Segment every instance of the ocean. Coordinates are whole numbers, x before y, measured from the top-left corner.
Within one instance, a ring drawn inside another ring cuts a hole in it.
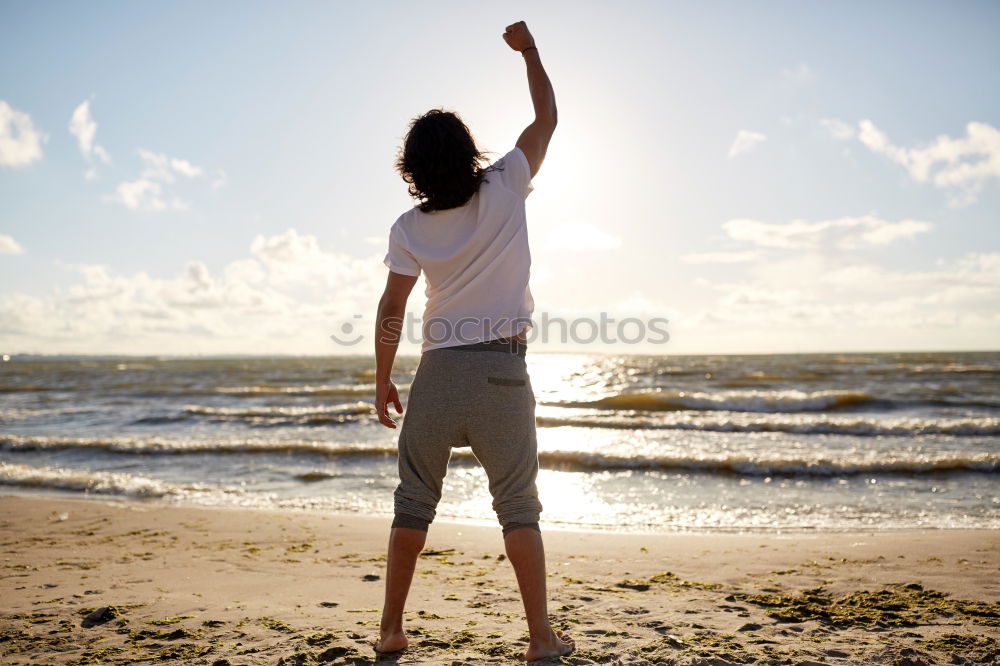
[[[538,480],[544,527],[637,532],[775,532],[1000,527],[1000,353],[906,353],[689,356],[540,353],[529,349],[527,359],[536,398],[540,469]],[[389,518],[396,481],[395,431],[382,427],[372,413],[374,366],[372,357],[183,359],[15,356],[0,364],[0,493],[371,515]],[[438,517],[495,525],[484,472],[468,449],[454,449]],[[397,357],[394,376],[404,403],[419,357]]]

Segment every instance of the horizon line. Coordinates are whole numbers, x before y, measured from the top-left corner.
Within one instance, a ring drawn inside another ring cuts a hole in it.
[[[159,360],[216,360],[239,359],[316,359],[374,357],[374,353],[356,354],[288,354],[282,353],[260,354],[158,354],[47,353],[21,352],[0,354],[0,362],[14,362],[17,358],[28,359],[86,359],[103,360],[126,359]],[[904,355],[927,354],[979,354],[1000,353],[1000,349],[947,349],[895,350],[872,350],[832,351],[748,352],[704,352],[700,353],[686,352],[671,353],[641,352],[623,353],[604,350],[587,351],[577,350],[549,350],[535,351],[534,354],[577,354],[586,353],[608,355],[654,356],[780,356],[833,355],[896,354]],[[421,353],[398,353],[396,357],[419,357]]]

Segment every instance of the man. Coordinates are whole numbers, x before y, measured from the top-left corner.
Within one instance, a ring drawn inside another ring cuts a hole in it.
[[[408,296],[422,271],[428,283],[421,359],[411,387],[406,416],[398,439],[400,482],[394,493],[395,513],[389,540],[385,600],[376,652],[393,652],[409,645],[401,621],[417,558],[423,548],[429,523],[433,521],[452,447],[470,446],[487,473],[494,508],[503,529],[506,552],[515,572],[525,610],[530,638],[525,660],[569,654],[576,645],[565,633],[553,630],[548,622],[544,550],[538,522],[540,510],[535,481],[538,467],[534,415],[535,403],[525,363],[526,335],[534,303],[528,285],[530,263],[524,201],[533,188],[531,180],[539,170],[558,119],[554,93],[531,34],[523,20],[507,27],[502,38],[524,58],[535,119],[520,135],[513,150],[486,169],[470,132],[456,114],[435,109],[413,120],[396,166],[418,204],[393,223],[385,262],[390,270],[378,310],[376,337],[376,408],[380,422],[391,429],[397,426],[386,410],[390,402],[402,414],[398,393],[390,378]]]

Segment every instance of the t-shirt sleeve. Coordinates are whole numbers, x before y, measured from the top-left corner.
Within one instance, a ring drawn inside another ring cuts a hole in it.
[[[491,173],[498,173],[505,187],[525,198],[534,190],[531,180],[530,166],[526,156],[520,148],[516,147],[494,163],[499,168]]]
[[[410,276],[419,276],[421,272],[420,266],[413,254],[408,248],[405,241],[405,237],[398,225],[394,224],[390,230],[388,251],[384,259],[384,263],[392,272]]]

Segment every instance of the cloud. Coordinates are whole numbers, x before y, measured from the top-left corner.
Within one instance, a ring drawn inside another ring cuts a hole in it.
[[[888,221],[873,214],[812,222],[800,219],[781,225],[746,219],[731,219],[722,226],[730,240],[759,249],[705,254],[705,259],[735,259],[757,252],[761,260],[734,263],[723,282],[704,275],[692,281],[695,286],[718,293],[703,299],[704,306],[675,320],[676,340],[688,340],[688,351],[740,347],[754,351],[985,348],[1000,335],[1000,252],[969,254],[912,270],[897,270],[859,259],[875,255],[851,250],[880,247],[930,231],[931,224],[917,220]],[[740,330],[739,341],[732,340],[733,330]]]
[[[24,166],[42,158],[42,151],[41,144],[47,139],[46,135],[34,127],[31,117],[26,113],[12,108],[6,101],[0,100],[0,166],[9,166],[13,167]]]
[[[119,203],[132,210],[161,211],[169,209],[184,210],[190,208],[188,204],[167,190],[165,186],[175,184],[178,175],[190,180],[205,178],[205,170],[186,160],[172,157],[140,148],[138,154],[143,164],[139,178],[131,181],[123,181],[117,186],[114,193],[105,197],[107,201]]]
[[[701,283],[720,294],[705,309],[688,317],[683,326],[702,342],[724,339],[738,329],[743,340],[777,341],[787,349],[789,342],[802,348],[877,349],[981,347],[1000,336],[1000,253],[970,253],[949,261],[939,260],[933,269],[893,270],[877,265],[857,262],[849,256],[832,257],[815,253],[799,254],[786,260],[752,266],[746,275],[733,282],[715,283],[702,278]]]
[[[765,141],[767,136],[762,133],[746,130],[740,130],[737,135],[729,150],[728,155],[731,158],[743,153],[749,152],[759,144]]]
[[[564,251],[599,251],[616,249],[621,246],[622,242],[621,238],[605,231],[588,222],[574,222],[556,225],[542,242],[543,247],[548,250],[557,252]]]
[[[170,164],[174,171],[190,178],[200,177],[204,173],[201,168],[193,165],[188,161],[176,158],[171,158]]]
[[[119,184],[110,199],[119,203],[132,210],[162,211],[168,208],[167,204],[162,198],[162,185],[149,179],[141,178],[135,181],[127,181]]]
[[[761,247],[795,249],[815,248],[831,246],[842,249],[852,249],[869,245],[885,245],[899,239],[909,238],[930,231],[931,225],[926,222],[908,219],[895,222],[886,221],[871,215],[848,217],[816,222],[797,220],[783,224],[767,223],[750,219],[732,219],[723,224],[723,229],[731,239],[750,243]]]
[[[142,177],[166,183],[174,183],[177,174],[190,178],[198,178],[204,175],[204,170],[183,159],[169,157],[162,153],[157,153],[140,148],[138,153],[144,165]]]
[[[716,252],[697,253],[684,255],[680,259],[686,263],[696,264],[711,263],[740,263],[754,261],[758,256],[757,252],[748,251],[738,252],[720,251]]]
[[[957,206],[966,205],[975,201],[984,184],[991,179],[1000,179],[1000,130],[986,123],[972,121],[966,125],[966,137],[956,138],[940,135],[932,142],[921,147],[908,148],[894,145],[885,133],[875,126],[871,120],[865,119],[859,122],[858,140],[873,152],[883,155],[891,161],[903,166],[914,180],[922,183],[931,182],[935,187],[950,190],[950,203]]]
[[[0,234],[0,255],[16,255],[24,253],[24,249],[12,236]]]
[[[379,253],[361,258],[322,248],[316,237],[290,229],[278,235],[257,235],[248,246],[248,254],[214,271],[203,262],[193,259],[182,263],[171,277],[154,277],[145,272],[122,274],[105,265],[69,265],[74,281],[68,286],[41,297],[18,293],[0,294],[0,319],[5,323],[0,336],[0,347],[48,353],[155,353],[160,354],[265,353],[357,353],[358,349],[338,347],[329,337],[344,321],[357,322],[356,314],[372,316],[387,275]]]
[[[259,259],[267,264],[279,265],[302,266],[322,259],[324,255],[315,236],[309,235],[300,235],[294,228],[290,228],[284,234],[268,237],[261,235],[256,236],[250,247],[252,254]]]
[[[250,246],[251,255],[266,269],[271,283],[280,286],[296,285],[302,288],[314,288],[328,296],[341,285],[351,284],[355,276],[371,273],[366,259],[354,258],[342,253],[333,253],[322,250],[316,236],[299,234],[295,229],[289,229],[282,234],[270,236],[259,235],[255,237]],[[377,281],[384,283],[385,275],[379,273]],[[377,265],[381,266],[381,257],[382,251]]]
[[[69,128],[70,133],[77,138],[78,143],[81,154],[89,161],[96,157],[105,164],[110,164],[110,156],[102,146],[95,143],[97,124],[90,113],[89,100],[84,100],[74,111],[70,119]],[[96,177],[96,171],[93,167],[84,174],[89,179]]]
[[[854,138],[858,132],[853,125],[836,118],[824,118],[819,120],[819,124],[827,130],[833,138],[840,140],[848,140]]]

